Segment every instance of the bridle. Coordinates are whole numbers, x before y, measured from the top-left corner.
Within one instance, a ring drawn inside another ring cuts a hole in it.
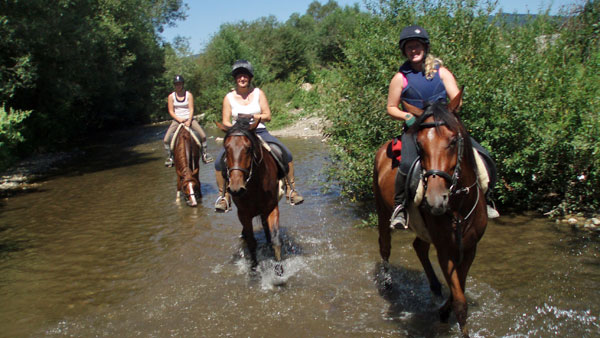
[[[439,169],[432,169],[426,170],[422,177],[425,192],[427,189],[427,182],[429,177],[441,176],[450,185],[449,189],[450,197],[462,194],[468,195],[471,189],[479,184],[476,177],[474,183],[465,187],[459,187],[459,183],[461,171],[461,163],[464,153],[465,144],[464,136],[459,131],[457,141],[457,159],[453,174],[451,175],[444,171]],[[476,187],[477,197],[472,207],[465,217],[457,211],[452,214],[452,222],[455,227],[455,235],[459,249],[459,265],[463,258],[462,241],[462,225],[474,212],[479,202],[480,194],[480,188]],[[436,128],[443,125],[447,125],[445,121],[425,122],[419,125],[419,130],[429,128]],[[457,210],[461,209],[465,199],[461,199]],[[429,112],[420,121],[434,114]]]
[[[225,136],[224,143],[231,136],[241,136],[245,137],[249,139],[251,144],[250,148],[247,151],[251,153],[252,158],[249,170],[240,166],[228,167],[227,165],[227,161],[225,160],[226,173],[227,177],[226,176],[228,183],[230,179],[230,172],[237,170],[242,171],[246,177],[244,184],[248,183],[252,177],[254,167],[255,163],[258,164],[262,161],[262,158],[258,160],[254,150],[255,144],[252,138],[247,131],[239,130]],[[226,158],[226,152],[225,155]]]
[[[196,189],[192,189],[193,193],[189,194],[184,191],[183,194],[186,201],[187,202],[191,200],[189,199],[193,196],[198,200],[201,196],[201,195],[200,191],[196,192]],[[189,179],[188,179],[184,181],[183,184],[184,187],[195,180]]]

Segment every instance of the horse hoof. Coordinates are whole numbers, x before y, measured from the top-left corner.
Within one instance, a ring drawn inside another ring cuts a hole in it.
[[[281,263],[277,263],[275,266],[275,272],[278,277],[284,276],[283,275],[284,271],[283,267]]]

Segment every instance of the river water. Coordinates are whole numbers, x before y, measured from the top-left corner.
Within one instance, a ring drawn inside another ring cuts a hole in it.
[[[64,173],[45,179],[36,190],[0,201],[0,337],[76,336],[145,337],[313,337],[459,337],[458,324],[452,315],[447,325],[438,321],[436,309],[443,301],[430,294],[427,281],[411,245],[414,235],[399,231],[393,235],[391,287],[382,287],[376,229],[359,228],[361,207],[340,197],[335,184],[323,191],[327,179],[322,170],[331,162],[325,146],[319,139],[282,139],[294,153],[298,188],[304,195],[305,204],[293,207],[280,202],[285,274],[281,277],[274,276],[272,256],[259,225],[254,226],[259,242],[259,272],[250,274],[247,254],[239,238],[241,227],[235,213],[215,214],[212,208],[217,195],[212,165],[201,166],[203,200],[197,209],[175,203],[175,170],[163,167],[162,133],[165,127],[151,126],[115,133],[97,145],[88,147],[80,162],[67,167]],[[584,232],[530,215],[505,215],[490,222],[467,281],[470,334],[475,337],[600,337],[600,239],[597,233]],[[220,146],[211,135],[209,149],[215,155]],[[432,262],[441,277],[432,249]]]

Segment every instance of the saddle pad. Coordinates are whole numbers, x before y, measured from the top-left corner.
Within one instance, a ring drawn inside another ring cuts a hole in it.
[[[399,137],[398,138],[394,138],[394,139],[391,144],[392,144],[391,148],[392,152],[392,154],[397,161],[400,162],[401,160],[401,155],[402,143]]]
[[[192,131],[190,128],[181,123],[180,123],[177,128],[171,139],[170,146],[171,150],[175,149],[174,148],[176,139],[179,132],[182,127],[186,128],[196,143],[201,147],[202,145],[200,141]]]

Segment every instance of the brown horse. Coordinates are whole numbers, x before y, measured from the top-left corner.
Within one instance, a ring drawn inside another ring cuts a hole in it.
[[[201,186],[198,175],[199,171],[200,148],[192,137],[188,128],[183,126],[179,128],[174,144],[173,149],[174,162],[177,176],[177,188],[176,199],[179,203],[181,193],[183,194],[187,205],[194,207],[198,206],[198,201],[201,196]]]
[[[436,249],[439,263],[451,293],[448,299],[439,310],[441,320],[446,322],[452,309],[455,313],[463,336],[468,337],[466,322],[467,316],[467,303],[464,292],[467,274],[475,257],[477,244],[483,235],[487,224],[486,204],[483,192],[478,183],[475,162],[470,139],[466,130],[456,114],[463,91],[446,106],[438,102],[427,107],[423,110],[402,102],[408,111],[419,117],[417,121],[407,132],[415,134],[420,154],[424,195],[420,206],[409,205],[409,227],[418,235],[412,244],[427,276],[431,289],[436,295],[441,296],[441,285],[434,272],[428,254],[431,243]],[[392,213],[394,192],[394,182],[398,168],[392,168],[392,160],[386,154],[388,142],[377,151],[374,168],[373,185],[378,217],[379,243],[381,256],[387,268],[391,249],[391,239],[390,218]]]
[[[279,232],[279,212],[278,203],[280,198],[279,191],[278,166],[270,152],[265,150],[255,132],[260,120],[250,124],[249,120],[239,118],[236,124],[231,127],[227,127],[217,122],[217,126],[226,133],[223,143],[225,150],[225,165],[228,183],[228,190],[231,194],[238,211],[238,217],[243,227],[243,235],[251,255],[253,270],[258,265],[256,253],[257,243],[253,233],[252,219],[260,215],[267,242],[272,244],[276,261],[281,262],[281,242]],[[282,264],[277,264],[275,269],[280,276],[283,272]]]

